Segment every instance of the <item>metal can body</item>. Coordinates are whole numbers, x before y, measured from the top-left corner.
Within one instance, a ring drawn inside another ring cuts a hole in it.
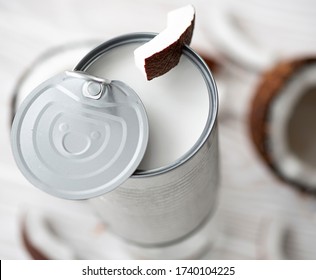
[[[175,242],[189,235],[201,226],[212,214],[216,206],[218,182],[218,156],[217,137],[216,126],[213,133],[210,136],[207,141],[195,155],[182,165],[170,171],[151,176],[133,176],[115,190],[101,197],[92,200],[100,215],[112,228],[114,232],[127,239],[143,245],[157,245]]]
[[[184,239],[197,231],[211,216],[215,210],[218,193],[219,163],[218,151],[217,114],[218,103],[216,85],[207,67],[200,57],[190,47],[184,47],[183,53],[201,71],[209,97],[209,115],[203,132],[193,147],[173,164],[153,170],[137,171],[119,187],[111,192],[91,200],[100,215],[116,234],[128,240],[144,246],[164,246]],[[144,33],[138,33],[119,37],[101,45],[84,57],[74,70],[83,71],[97,60],[99,56],[122,44],[148,41],[155,35]]]

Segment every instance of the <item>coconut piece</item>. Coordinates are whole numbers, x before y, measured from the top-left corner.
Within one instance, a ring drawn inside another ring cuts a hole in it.
[[[167,24],[167,28],[160,33],[151,40],[134,51],[134,56],[136,65],[142,72],[148,80],[161,76],[170,70],[178,64],[182,53],[182,49],[184,45],[189,45],[191,41],[193,33],[195,18],[195,11],[193,5],[187,5],[187,6],[177,9],[168,13]]]
[[[270,168],[283,180],[305,191],[316,193],[316,131],[315,127],[316,117],[316,57],[309,57],[295,60],[281,62],[272,69],[264,74],[257,88],[255,96],[251,106],[250,119],[250,128],[252,139],[258,152]]]
[[[26,230],[25,224],[23,222],[22,229],[22,238],[23,244],[25,248],[30,255],[34,260],[48,260],[49,258],[40,250],[34,245],[30,239]]]
[[[44,214],[37,209],[30,209],[26,214],[22,222],[22,240],[25,247],[29,254],[35,259],[43,260],[52,259],[74,259],[75,255],[73,251],[69,245],[61,238],[57,235],[47,213]]]

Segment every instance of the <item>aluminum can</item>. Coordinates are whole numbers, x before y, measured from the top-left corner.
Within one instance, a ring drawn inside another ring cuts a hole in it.
[[[209,114],[203,131],[195,145],[174,163],[157,169],[144,171],[136,170],[130,178],[113,191],[90,200],[105,223],[118,235],[134,244],[148,248],[160,248],[180,243],[195,235],[212,217],[216,211],[219,187],[219,166],[217,122],[218,100],[216,85],[210,71],[202,59],[192,48],[185,46],[182,54],[199,70],[209,97]],[[89,69],[106,53],[110,52],[124,45],[136,43],[144,43],[152,39],[156,35],[149,33],[134,33],[115,38],[100,45],[85,56],[75,68],[75,71],[83,71],[89,73]]]

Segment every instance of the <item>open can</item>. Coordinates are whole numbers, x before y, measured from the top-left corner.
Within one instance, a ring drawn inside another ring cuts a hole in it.
[[[192,250],[181,255],[172,253],[167,249],[173,247],[182,252],[181,244],[187,245],[189,240],[194,240],[212,218],[216,210],[218,196],[219,166],[217,120],[218,101],[216,85],[208,68],[199,55],[188,46],[184,46],[180,64],[176,66],[171,78],[165,74],[162,78],[163,90],[169,87],[171,91],[179,91],[179,87],[198,95],[202,90],[205,95],[205,117],[202,121],[202,129],[194,143],[181,154],[163,164],[150,165],[152,132],[152,119],[150,102],[158,102],[154,100],[144,102],[146,89],[159,90],[160,82],[141,82],[127,66],[124,59],[131,61],[134,49],[152,39],[156,35],[149,33],[134,33],[115,38],[104,43],[87,54],[72,71],[60,74],[48,80],[34,90],[23,102],[17,113],[12,126],[12,143],[14,156],[20,169],[27,179],[37,187],[53,195],[68,199],[89,199],[104,222],[119,236],[137,249],[138,257],[159,258],[184,258],[193,256],[197,248],[189,244]],[[106,69],[118,69],[117,76],[110,77]],[[182,127],[187,128],[188,136],[193,126],[185,123]],[[170,145],[181,145],[170,141]],[[195,76],[191,77],[191,69]],[[121,61],[117,64],[118,56]]]

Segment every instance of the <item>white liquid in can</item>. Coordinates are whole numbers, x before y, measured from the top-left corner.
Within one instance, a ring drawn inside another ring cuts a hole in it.
[[[149,140],[147,150],[138,170],[151,170],[169,165],[180,160],[194,145],[198,140],[202,133],[205,127],[209,113],[209,97],[207,87],[198,67],[187,57],[182,55],[180,62],[176,67],[164,75],[148,82],[141,72],[136,66],[134,61],[133,52],[141,43],[132,43],[114,48],[103,54],[88,67],[85,71],[92,75],[114,80],[120,80],[127,84],[134,89],[141,99],[146,109],[149,121]]]

